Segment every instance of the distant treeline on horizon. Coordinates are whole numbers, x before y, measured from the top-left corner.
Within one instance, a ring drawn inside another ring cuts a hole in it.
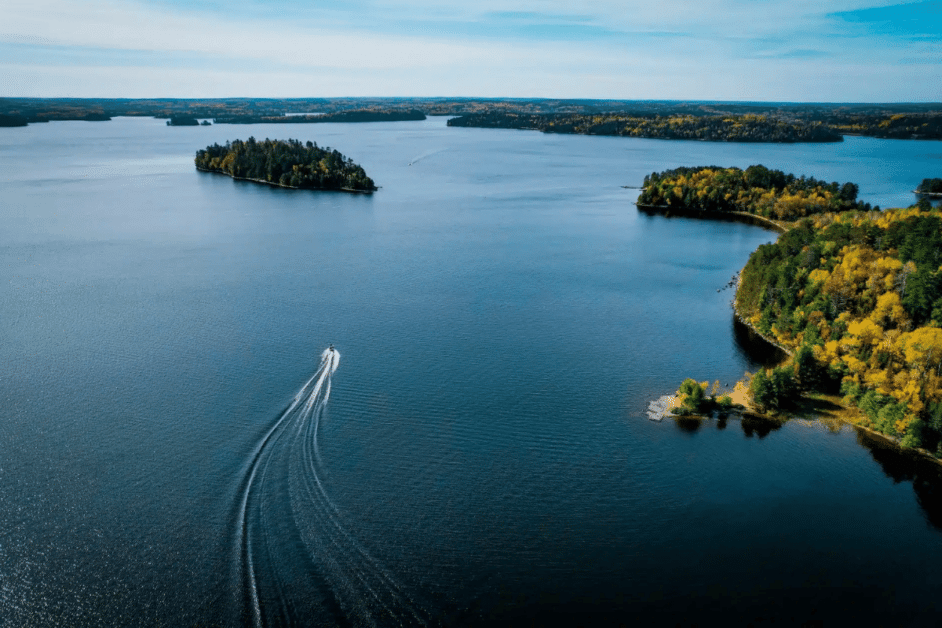
[[[809,142],[841,142],[843,136],[818,122],[811,123],[786,121],[778,118],[754,114],[695,115],[656,115],[636,116],[616,113],[608,114],[521,114],[494,112],[457,117],[448,121],[449,126],[523,129],[533,129],[548,133],[602,135],[664,139],[674,139],[728,142],[767,142],[786,143]]]
[[[105,121],[117,116],[201,119],[233,124],[421,120],[430,115],[463,116],[478,114],[493,119],[500,116],[616,116],[641,120],[638,127],[651,127],[649,120],[656,117],[672,119],[711,118],[721,120],[732,117],[757,116],[769,120],[769,130],[777,126],[776,135],[788,137],[791,127],[799,129],[821,129],[820,133],[838,135],[861,135],[893,139],[942,139],[942,103],[774,103],[632,100],[474,98],[308,98],[286,99],[245,98],[201,99],[129,99],[15,98],[0,98],[0,127],[14,127],[43,122],[68,120]],[[574,121],[570,132],[599,133],[586,121]],[[694,122],[682,123],[701,127],[707,136],[720,130],[716,123],[705,124]],[[827,141],[819,139],[782,139],[769,141]],[[763,141],[747,139],[728,139],[719,141]],[[505,123],[491,126],[518,128]],[[665,133],[649,137],[671,137]],[[317,111],[318,115],[299,115]]]

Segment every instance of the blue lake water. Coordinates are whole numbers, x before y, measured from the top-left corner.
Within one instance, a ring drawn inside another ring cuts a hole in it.
[[[777,236],[753,225],[643,215],[633,205],[644,174],[683,165],[747,166],[755,163],[828,180],[858,182],[862,199],[884,207],[909,205],[918,182],[942,171],[942,143],[854,138],[828,145],[723,144],[555,135],[523,131],[447,128],[443,118],[401,123],[168,127],[161,120],[120,118],[106,123],[63,122],[0,130],[0,279],[0,625],[471,625],[481,623],[745,622],[938,624],[942,550],[942,484],[938,468],[898,454],[848,429],[795,420],[777,429],[747,422],[653,423],[644,416],[647,402],[674,389],[685,376],[731,383],[765,359],[737,340],[725,285],[757,246]],[[371,196],[275,189],[195,171],[192,157],[199,147],[247,136],[309,140],[338,149],[364,167],[382,189]],[[286,411],[331,342],[342,355],[327,403],[317,416]]]

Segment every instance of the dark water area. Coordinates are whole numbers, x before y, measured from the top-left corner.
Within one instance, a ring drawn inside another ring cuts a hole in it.
[[[105,123],[66,122],[0,130],[2,299],[0,306],[0,626],[452,625],[657,622],[937,624],[942,540],[939,469],[866,436],[807,420],[775,425],[753,420],[647,421],[646,404],[690,377],[731,382],[771,359],[734,325],[727,284],[755,248],[777,236],[757,226],[643,214],[633,206],[644,174],[684,165],[763,165],[829,180],[858,182],[863,200],[886,207],[913,204],[912,188],[942,165],[940,142],[896,142],[854,137],[833,145],[733,145],[447,128],[442,118],[422,122],[169,128],[160,120],[118,119]],[[277,189],[194,171],[196,149],[248,136],[296,139],[336,148],[363,166],[382,189],[370,196]],[[312,392],[322,353],[333,342],[342,357],[327,389]]]
[[[788,358],[788,354],[780,348],[769,342],[757,332],[734,315],[732,319],[733,334],[738,346],[742,348],[753,361],[766,368],[772,368],[779,365]]]

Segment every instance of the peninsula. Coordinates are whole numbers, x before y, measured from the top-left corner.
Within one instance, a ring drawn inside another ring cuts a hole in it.
[[[775,345],[784,348],[789,358],[775,369],[761,369],[748,381],[748,395],[757,411],[775,413],[793,408],[802,396],[841,395],[843,404],[856,409],[852,422],[890,438],[902,446],[942,458],[942,210],[923,200],[908,209],[875,210],[857,200],[855,184],[826,184],[753,166],[745,171],[734,169],[683,169],[650,175],[642,199],[706,216],[721,215],[722,211],[703,211],[713,203],[739,211],[779,218],[784,231],[775,243],[763,245],[753,252],[740,275],[734,306],[737,318]],[[730,406],[727,398],[706,397],[705,386],[686,379],[678,394],[679,411],[698,412]],[[717,186],[720,172],[733,179],[731,184]],[[754,178],[768,171],[770,179]]]
[[[335,190],[354,192],[371,193],[377,189],[372,179],[368,177],[362,168],[337,151],[320,147],[310,141],[305,144],[293,139],[256,141],[253,136],[246,141],[236,140],[222,146],[215,144],[197,152],[195,162],[197,170],[226,174],[237,179],[243,179],[287,188]]]

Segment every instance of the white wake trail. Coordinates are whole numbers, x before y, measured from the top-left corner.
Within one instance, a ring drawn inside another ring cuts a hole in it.
[[[317,374],[317,380],[299,414],[298,433],[308,453],[305,478],[308,498],[320,507],[319,525],[313,528],[301,526],[312,554],[320,558],[331,575],[342,605],[349,612],[354,623],[374,626],[390,619],[399,624],[426,624],[425,619],[414,607],[410,597],[387,569],[367,551],[347,529],[343,522],[343,516],[330,496],[323,481],[324,465],[319,446],[319,430],[331,392],[332,376],[339,366],[340,354],[336,349],[328,349],[321,354],[322,362]],[[370,610],[366,600],[378,605],[378,609]],[[380,617],[373,614],[380,609]]]
[[[267,497],[278,485],[279,474],[287,473],[290,512],[301,543],[307,548],[310,560],[317,565],[341,613],[355,626],[426,625],[428,617],[410,591],[399,583],[393,573],[363,545],[345,523],[345,517],[330,495],[326,462],[320,451],[320,424],[326,417],[332,386],[332,377],[339,366],[340,354],[332,346],[320,353],[320,363],[258,445],[247,473],[238,509],[239,526],[235,538],[239,549],[246,615],[251,616],[253,625],[260,628],[291,612],[286,602],[288,596],[277,575],[270,579],[261,576],[275,573],[284,560],[263,550],[278,546],[267,537],[273,527],[266,521],[284,520],[284,513],[277,512],[277,501]],[[275,599],[281,599],[280,614]]]
[[[264,471],[274,454],[273,442],[280,427],[297,421],[300,430],[314,415],[315,421],[319,419],[330,392],[330,378],[339,364],[339,353],[331,347],[322,352],[320,366],[298,391],[276,422],[266,433],[260,442],[253,456],[238,505],[238,528],[234,537],[242,559],[244,583],[248,593],[250,610],[255,627],[264,626],[264,621],[257,577],[249,513],[251,500],[264,483]],[[322,388],[326,393],[320,396]]]

